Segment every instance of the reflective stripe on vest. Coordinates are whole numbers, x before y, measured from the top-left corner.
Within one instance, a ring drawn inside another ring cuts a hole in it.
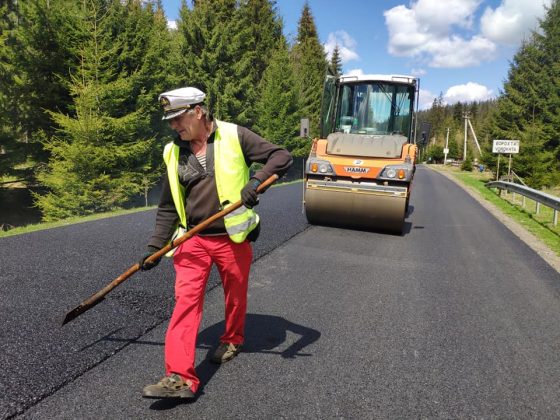
[[[233,211],[224,217],[224,222],[229,235],[234,242],[243,242],[248,234],[255,228],[259,220],[258,216],[254,211],[243,206]],[[236,237],[239,236],[239,239]]]
[[[236,125],[216,120],[217,128],[214,139],[214,166],[216,186],[220,203],[225,208],[241,199],[240,191],[245,186],[249,179],[249,169],[246,164],[239,141]],[[182,224],[186,225],[187,216],[185,209],[185,191],[178,178],[178,169],[179,147],[173,143],[168,143],[164,151],[164,160],[166,164],[171,192],[176,209]],[[224,223],[228,234],[233,242],[240,243],[244,241],[249,233],[256,227],[259,221],[258,215],[252,210],[242,206],[224,217]]]
[[[167,171],[170,189],[177,213],[179,217],[179,223],[183,228],[187,228],[187,218],[185,206],[185,188],[179,181],[178,173],[179,147],[173,143],[169,143],[165,146],[163,155],[164,161],[167,167]]]

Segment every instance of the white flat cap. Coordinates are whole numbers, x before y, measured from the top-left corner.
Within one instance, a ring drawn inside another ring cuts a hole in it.
[[[205,98],[205,93],[194,87],[185,87],[165,92],[160,94],[158,99],[163,109],[164,113],[163,120],[170,119],[183,113],[198,104],[202,104]]]

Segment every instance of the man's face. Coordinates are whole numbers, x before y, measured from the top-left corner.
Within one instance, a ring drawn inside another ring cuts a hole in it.
[[[181,140],[185,141],[189,141],[195,138],[197,134],[198,112],[198,107],[195,108],[177,116],[169,120],[170,127],[179,134]]]

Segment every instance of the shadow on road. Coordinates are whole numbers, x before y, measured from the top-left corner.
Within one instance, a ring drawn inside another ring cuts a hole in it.
[[[300,353],[301,350],[310,344],[318,340],[320,336],[319,331],[291,322],[282,317],[269,315],[255,314],[247,314],[245,332],[245,343],[243,349],[243,353],[264,353],[278,355],[284,358],[293,358],[297,356],[312,356],[308,353]],[[224,333],[224,321],[211,326],[199,333],[197,344],[198,348],[209,348],[213,351],[218,344],[219,338]],[[286,339],[288,330],[299,336],[298,340],[290,344],[287,348],[280,350]]]
[[[246,332],[243,353],[262,353],[289,359],[293,359],[299,356],[312,356],[312,353],[303,353],[302,350],[307,346],[318,340],[321,335],[319,331],[289,321],[282,317],[269,315],[253,314],[247,314],[245,330]],[[207,328],[199,333],[197,344],[197,349],[208,349],[208,357],[215,349],[219,343],[219,338],[224,332],[224,320]],[[204,392],[204,387],[212,378],[221,366],[209,362],[206,357],[196,368],[197,373],[201,382],[196,399],[188,402],[195,402]],[[154,410],[165,410],[173,408],[182,403],[181,400],[158,400],[149,407]],[[299,337],[295,342],[287,343],[287,334],[288,330]]]

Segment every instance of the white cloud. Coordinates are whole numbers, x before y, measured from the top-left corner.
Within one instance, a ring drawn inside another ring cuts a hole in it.
[[[344,74],[346,75],[355,76],[359,76],[364,75],[364,71],[362,69],[358,68],[357,69],[353,69],[346,73]]]
[[[476,10],[479,6],[481,0],[448,0],[444,2],[439,0],[419,0],[412,3],[410,8],[402,5],[393,8],[384,12],[386,24],[389,32],[389,53],[396,56],[415,57],[433,67],[464,67],[477,65],[484,61],[492,59],[496,48],[495,44],[481,36],[474,36],[469,39],[464,38],[453,32],[457,28],[468,29],[472,27]]]
[[[473,82],[469,82],[465,84],[452,86],[446,92],[443,97],[445,103],[450,105],[459,102],[466,102],[483,101],[488,100],[494,97],[493,91],[482,85]]]
[[[167,24],[168,29],[176,30],[177,28],[177,22],[174,20],[169,20],[168,19]]]
[[[459,68],[479,65],[482,62],[489,61],[494,57],[496,49],[496,44],[482,37],[475,36],[469,40],[466,40],[457,36],[453,36],[439,41],[434,39],[424,50],[432,56],[430,66],[438,68]]]
[[[328,35],[328,39],[324,46],[325,51],[329,60],[334,50],[336,45],[338,45],[339,50],[342,63],[354,60],[359,60],[360,57],[356,51],[357,44],[355,40],[346,32],[341,30],[335,32]]]
[[[433,102],[436,97],[436,95],[435,95],[429,91],[424,89],[420,89],[419,94],[419,109],[421,110],[425,110],[431,108]]]
[[[474,15],[482,0],[418,0],[412,4],[412,9],[421,28],[432,34],[447,35],[449,28],[454,25],[464,28],[471,28],[473,24]]]
[[[384,12],[386,24],[389,32],[389,46],[388,44],[389,53],[396,56],[413,56],[422,52],[422,47],[429,39],[429,33],[421,30],[416,18],[414,11],[406,7],[401,5]]]
[[[449,88],[443,96],[443,104],[450,105],[457,103],[457,102],[468,103],[476,101],[483,101],[491,99],[495,96],[492,90],[489,89],[485,86],[473,82],[469,82],[461,85],[456,85]],[[430,90],[420,89],[419,96],[419,110],[425,110],[430,109],[434,101],[438,95],[433,94]]]
[[[426,73],[427,72],[423,69],[421,68],[412,68],[410,72],[411,74],[412,75],[418,77],[424,76]]]
[[[421,63],[434,67],[452,67],[456,68],[474,66],[493,59],[496,54],[498,44],[514,45],[537,26],[538,18],[544,17],[544,5],[550,5],[552,0],[502,0],[501,4],[495,9],[487,7],[478,23],[477,12],[483,0],[412,0],[410,6],[400,5],[384,11],[385,21],[389,35],[388,50],[391,55],[405,57],[413,57]],[[480,33],[475,32],[480,25]]]
[[[523,38],[527,38],[531,31],[537,29],[538,23],[538,19],[543,18],[545,13],[545,6],[550,6],[551,0],[504,0],[495,10],[487,6],[481,19],[481,31],[484,36],[495,42],[510,45],[518,45]]]

